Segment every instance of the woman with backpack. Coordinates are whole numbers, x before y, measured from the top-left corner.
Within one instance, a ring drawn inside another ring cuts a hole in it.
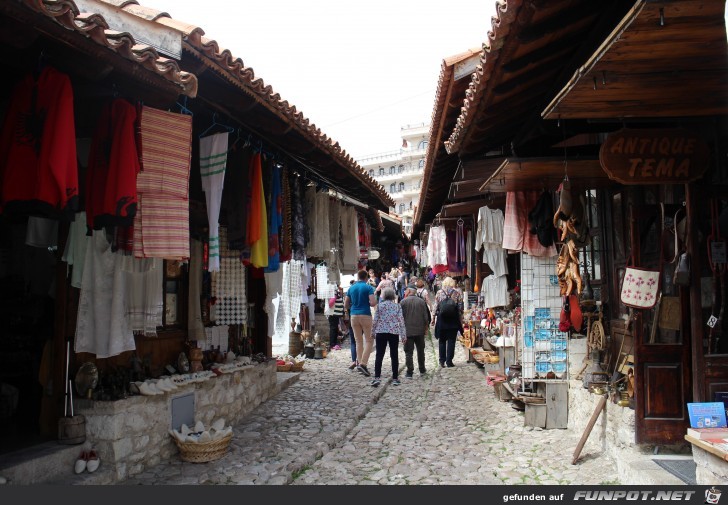
[[[463,332],[462,318],[464,308],[462,294],[455,288],[456,284],[455,280],[450,277],[446,277],[442,283],[442,289],[436,293],[435,326],[435,336],[438,340],[439,344],[439,361],[441,367],[455,367],[453,361],[455,349],[455,345],[458,332]]]

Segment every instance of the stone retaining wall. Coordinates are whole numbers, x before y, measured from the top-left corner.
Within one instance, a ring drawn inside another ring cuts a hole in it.
[[[696,464],[696,480],[697,484],[714,485],[724,485],[728,484],[728,463],[719,457],[693,444],[692,449],[693,457]]]
[[[257,406],[275,394],[277,390],[276,367],[275,361],[245,367],[241,371],[212,378],[202,383],[189,384],[165,395],[149,396],[136,396],[113,402],[94,402],[91,407],[77,409],[77,413],[85,415],[87,441],[94,444],[104,465],[113,467],[116,479],[120,481],[140,473],[162,461],[176,457],[178,450],[168,433],[171,426],[171,403],[173,398],[195,392],[195,420],[199,420],[208,425],[217,418],[224,418],[227,424],[235,425]]]

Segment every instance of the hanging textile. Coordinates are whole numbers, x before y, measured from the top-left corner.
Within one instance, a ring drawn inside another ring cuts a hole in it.
[[[446,231],[444,226],[434,226],[430,228],[427,249],[427,253],[429,264],[433,268],[439,265],[447,265],[448,261],[447,254],[448,252],[447,237]]]
[[[118,355],[123,352],[135,349],[134,337],[125,311],[126,277],[122,268],[123,255],[113,253],[103,231],[96,231],[88,242],[88,248],[85,256],[84,275],[79,300],[74,348],[75,353],[86,352],[95,354],[97,358],[105,358]]]
[[[126,278],[125,282],[126,292],[126,313],[131,330],[136,334],[151,337],[157,337],[157,327],[163,325],[164,296],[163,287],[163,262],[162,258],[138,259],[131,256],[121,255],[122,269]]]
[[[507,306],[510,302],[509,298],[508,289],[507,276],[502,276],[490,275],[483,280],[481,288],[481,296],[485,307],[491,308]]]
[[[446,230],[447,256],[447,270],[453,274],[461,274],[461,264],[457,262],[457,233],[455,229]]]
[[[280,249],[281,229],[283,216],[282,209],[281,167],[276,163],[272,163],[271,170],[270,200],[269,209],[270,209],[268,231],[269,235],[268,244],[268,265],[264,271],[268,273],[277,271],[280,267]]]
[[[245,265],[240,261],[237,251],[231,250],[226,246],[229,242],[226,226],[220,226],[219,230],[220,242],[220,267],[218,272],[212,272],[211,295],[216,298],[215,305],[215,325],[242,324],[247,323],[247,306],[246,273]]]
[[[283,166],[282,173],[282,196],[283,200],[282,205],[281,244],[280,261],[283,262],[289,261],[292,257],[292,209],[291,186],[289,178],[289,171]]]
[[[471,271],[473,263],[472,260],[472,253],[473,249],[472,240],[473,234],[471,229],[467,229],[466,250],[466,263],[465,270],[466,274],[469,274],[472,278],[472,273]]]
[[[140,130],[141,170],[137,178],[138,205],[134,221],[133,239],[134,243],[134,255],[139,258],[146,257],[156,257],[185,260],[189,258],[189,206],[188,193],[191,150],[192,116],[163,111],[144,106],[141,111]]]
[[[85,261],[85,256],[89,239],[87,235],[87,225],[85,212],[76,213],[75,221],[71,224],[62,259],[71,269],[71,285],[79,289],[82,285],[83,270]]]
[[[339,248],[339,241],[341,218],[341,204],[336,200],[330,201],[328,222],[329,228],[329,239],[330,241],[328,250],[334,250]]]
[[[291,187],[292,211],[292,242],[293,258],[299,261],[305,260],[308,231],[306,227],[306,221],[304,217],[304,205],[305,201],[304,192],[300,176],[294,176],[290,177]]]
[[[109,226],[132,226],[137,206],[137,191],[136,182],[140,167],[136,141],[135,126],[137,115],[136,107],[122,99],[115,99],[103,107],[95,128],[90,150],[86,178],[85,204],[88,228],[97,230]]]
[[[504,215],[500,209],[494,209],[484,206],[479,209],[478,215],[475,249],[480,252],[481,248],[490,249],[500,249],[503,243]]]
[[[250,212],[248,215],[248,244],[251,249],[250,262],[252,266],[259,268],[268,267],[268,223],[262,175],[262,158],[260,153],[256,153],[251,157],[250,174],[251,197]]]
[[[291,328],[291,324],[292,320],[300,322],[299,315],[301,304],[301,297],[303,266],[304,262],[295,259],[283,264],[283,280],[281,290],[281,301],[279,307],[280,315],[278,321],[277,333],[287,335]]]
[[[327,222],[330,218],[329,213],[329,197],[327,192],[317,192],[315,187],[311,186],[306,191],[306,203],[308,211],[306,216],[309,233],[309,241],[306,248],[306,253],[308,257],[323,258],[324,254],[331,249],[331,245],[330,230]]]
[[[342,222],[343,246],[343,258],[341,270],[343,273],[350,274],[356,273],[360,256],[358,222],[358,216],[355,208],[350,206],[343,207]]]
[[[17,84],[9,101],[9,105],[0,137],[0,210],[7,212],[39,213],[54,217],[60,211],[69,215],[77,210],[79,205],[79,187],[74,116],[73,93],[69,77],[53,68],[45,66],[36,79],[31,73]]]
[[[220,271],[212,273],[212,296],[216,298],[215,305],[215,325],[238,324],[243,324],[247,322],[246,267],[236,258],[220,258]]]
[[[201,241],[191,239],[191,255],[189,265],[188,320],[188,340],[201,342],[205,339],[204,328],[204,324],[202,320],[201,309],[202,286],[203,264],[203,245]]]
[[[226,218],[227,231],[229,243],[228,248],[235,250],[243,250],[246,246],[246,232],[249,198],[249,178],[248,173],[252,151],[235,143],[229,150],[224,182],[221,209]]]
[[[455,236],[455,262],[458,268],[457,272],[463,272],[464,274],[466,263],[465,238],[464,228],[464,224],[462,220],[458,220],[456,225]]]
[[[266,297],[264,305],[264,310],[268,316],[267,335],[269,337],[273,337],[276,332],[278,314],[277,313],[274,301],[281,293],[283,281],[283,268],[280,268],[274,272],[266,272],[264,275],[266,291]]]
[[[508,192],[506,198],[506,204],[503,237],[502,248],[511,251],[523,251],[530,255],[538,257],[554,257],[557,253],[555,246],[545,247],[540,243],[536,234],[531,234],[528,219],[528,212],[535,207],[540,196],[537,191],[529,191],[525,192]]]
[[[483,252],[483,263],[488,265],[495,275],[500,277],[501,276],[507,275],[508,271],[506,259],[507,254],[504,249],[485,249]]]
[[[330,297],[328,293],[329,280],[328,275],[328,267],[321,263],[316,266],[316,283],[317,287],[316,292],[316,298],[323,300],[328,300]]]
[[[200,169],[202,184],[202,188],[205,193],[207,208],[209,232],[208,247],[208,270],[212,272],[220,270],[220,257],[219,216],[222,198],[227,160],[228,141],[229,133],[224,132],[200,138]]]

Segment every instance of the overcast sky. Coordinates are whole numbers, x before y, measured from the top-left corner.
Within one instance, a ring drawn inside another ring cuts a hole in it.
[[[293,104],[313,123],[355,158],[400,149],[400,127],[430,121],[442,59],[473,48],[480,50],[490,28],[496,0],[451,0],[447,2],[396,0],[369,0],[358,2],[347,0],[267,0],[263,2],[232,2],[228,0],[140,0],[142,5],[167,12],[174,18],[199,26],[223,48],[229,49],[286,100]]]

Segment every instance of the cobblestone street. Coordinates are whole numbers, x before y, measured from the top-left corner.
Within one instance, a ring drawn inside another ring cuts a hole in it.
[[[390,384],[391,366],[387,353],[383,367],[382,385],[376,389],[370,386],[370,379],[348,369],[350,354],[347,345],[322,360],[310,360],[298,381],[259,407],[236,427],[230,452],[220,460],[205,464],[184,463],[178,460],[162,464],[125,482],[129,485],[152,484],[488,484],[617,484],[615,464],[588,442],[578,465],[569,464],[580,435],[566,430],[543,430],[523,426],[523,414],[496,400],[492,387],[487,386],[483,372],[474,364],[467,364],[464,350],[458,345],[454,368],[439,368],[435,340],[427,340],[427,375],[406,379],[401,371],[402,386]],[[404,366],[404,353],[400,345],[400,367]],[[368,368],[373,372],[375,359],[372,355]]]

